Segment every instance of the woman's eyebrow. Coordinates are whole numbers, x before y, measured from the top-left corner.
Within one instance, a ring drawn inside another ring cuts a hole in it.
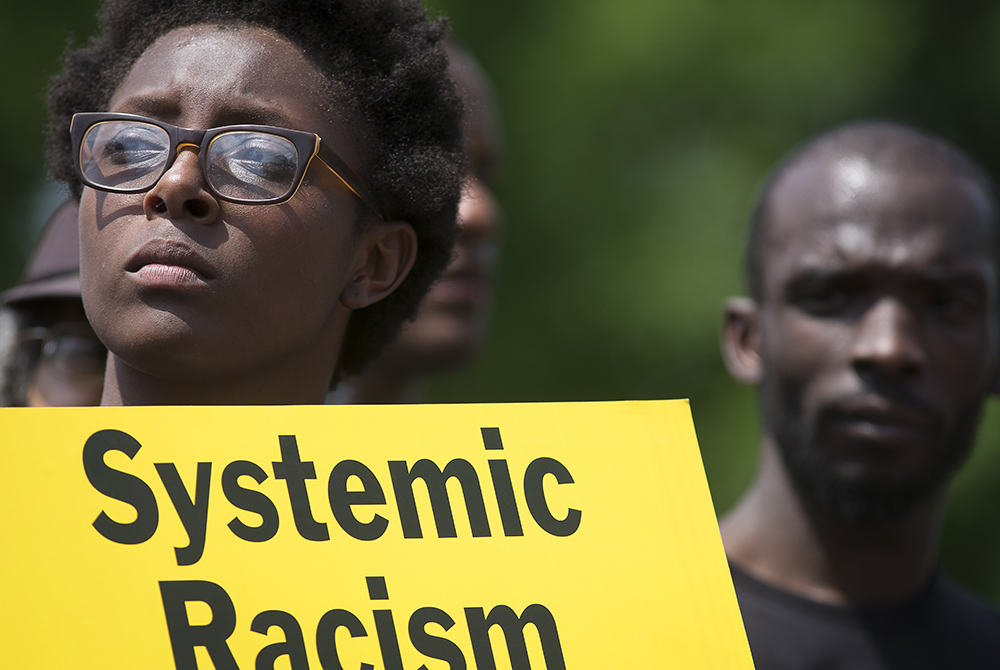
[[[288,117],[283,110],[266,106],[234,103],[219,110],[213,115],[212,127],[235,125],[266,125],[278,127],[289,127]],[[180,105],[176,97],[138,94],[117,102],[115,106],[118,110],[124,110],[141,115],[149,116],[167,122],[173,122],[179,114]]]
[[[149,116],[167,121],[169,121],[178,114],[179,107],[178,102],[175,98],[167,96],[141,95],[132,96],[119,101],[114,106],[119,110],[126,110],[131,113]]]
[[[253,125],[266,125],[278,127],[289,127],[288,117],[283,110],[279,109],[254,105],[244,105],[234,104],[219,111],[216,117],[216,126],[248,124]]]

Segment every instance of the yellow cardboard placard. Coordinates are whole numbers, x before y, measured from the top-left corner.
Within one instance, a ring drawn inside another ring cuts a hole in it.
[[[17,668],[325,670],[700,668],[753,668],[686,401],[644,402],[421,406],[214,407],[0,410],[5,462],[0,471],[3,536],[0,630],[6,667]]]

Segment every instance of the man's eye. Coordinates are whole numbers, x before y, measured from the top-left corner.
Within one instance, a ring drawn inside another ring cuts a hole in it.
[[[846,291],[833,288],[824,288],[805,291],[793,295],[792,302],[796,307],[810,314],[822,316],[839,313],[849,305],[849,297]]]
[[[941,319],[952,321],[964,320],[982,311],[982,301],[955,292],[947,291],[935,291],[927,295],[925,302],[926,306]]]

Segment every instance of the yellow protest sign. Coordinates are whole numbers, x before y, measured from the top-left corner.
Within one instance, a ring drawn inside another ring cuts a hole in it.
[[[4,523],[0,627],[7,667],[96,669],[363,670],[686,668],[752,668],[686,401],[506,405],[25,409],[0,409],[5,463],[0,475]]]

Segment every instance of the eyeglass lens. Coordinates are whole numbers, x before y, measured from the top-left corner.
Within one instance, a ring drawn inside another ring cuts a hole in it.
[[[221,196],[242,200],[267,200],[283,196],[293,190],[299,158],[295,145],[285,137],[257,131],[232,131],[220,134],[212,139],[205,158],[207,169],[206,178],[213,189]],[[98,123],[88,129],[81,144],[80,161],[84,176],[94,184],[111,189],[142,190],[152,187],[165,170],[170,160],[170,136],[164,129],[152,124],[137,121],[115,120]]]
[[[282,196],[292,188],[297,171],[298,153],[294,144],[285,138],[260,132],[234,131],[221,134],[213,139],[207,153],[208,179],[216,190],[223,196],[247,200],[264,200]]]
[[[113,189],[142,189],[151,187],[162,173],[169,159],[170,138],[165,130],[154,125],[129,121],[107,121],[96,124],[89,128],[81,143],[80,162],[85,177],[95,184]]]
[[[76,334],[54,332],[42,342],[42,355],[39,365],[49,365],[61,374],[70,377],[97,374],[103,375],[108,352],[96,337]]]
[[[37,362],[32,369],[27,400],[29,406],[71,406],[96,405],[100,401],[107,355],[107,350],[88,327],[79,327],[77,323],[56,324],[52,328],[40,327],[29,329],[22,333],[25,344],[36,343],[39,348]]]

